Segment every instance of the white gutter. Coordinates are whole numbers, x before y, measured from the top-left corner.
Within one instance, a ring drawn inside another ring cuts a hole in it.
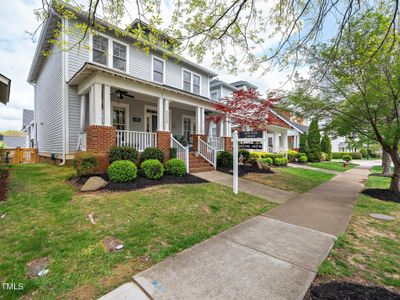
[[[68,100],[67,98],[68,94],[66,82],[66,70],[67,72],[66,63],[66,52],[62,50],[62,88],[63,108],[62,115],[63,133],[62,152],[63,150],[62,157],[62,162],[58,165],[62,166],[65,165],[66,161],[66,157],[67,145],[66,146],[67,138],[67,118]],[[66,41],[66,34],[65,30],[67,23],[65,19],[62,19],[63,27],[63,31],[62,35],[63,41]]]

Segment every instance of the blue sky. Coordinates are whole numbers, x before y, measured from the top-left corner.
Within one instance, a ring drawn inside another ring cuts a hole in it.
[[[33,109],[34,99],[34,89],[26,81],[36,45],[27,32],[33,32],[38,26],[33,10],[41,6],[41,0],[14,0],[12,1],[3,1],[0,13],[0,72],[12,80],[11,89],[10,102],[5,106],[0,103],[0,131],[11,129],[21,130],[22,125],[22,108]],[[278,88],[286,79],[288,72],[281,72],[277,70],[265,76],[260,77],[260,73],[247,74],[249,73],[241,73],[240,76],[234,76],[223,70],[213,70],[219,73],[219,79],[231,82],[238,80],[248,80],[259,87],[260,91],[264,92],[268,89]],[[208,55],[202,64],[203,66],[211,68],[211,59]]]

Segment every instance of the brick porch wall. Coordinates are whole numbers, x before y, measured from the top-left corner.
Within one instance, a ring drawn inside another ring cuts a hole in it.
[[[204,134],[194,134],[193,137],[193,151],[198,151],[198,139],[200,139],[206,142],[207,144],[208,140],[208,135]]]
[[[116,132],[115,128],[109,126],[91,125],[86,128],[86,146],[87,144],[86,150],[91,153],[96,155],[100,161],[100,165],[96,172],[103,172],[107,170],[108,166],[108,156],[109,152],[112,147],[116,146]]]
[[[225,151],[232,152],[233,152],[233,145],[232,138],[230,137],[223,137],[224,139]]]
[[[157,148],[164,152],[165,156],[165,161],[169,160],[170,156],[171,140],[171,132],[167,131],[158,131],[156,132],[157,136]]]

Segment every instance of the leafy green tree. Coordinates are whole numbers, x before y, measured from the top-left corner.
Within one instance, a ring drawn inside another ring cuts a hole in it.
[[[309,150],[307,142],[307,133],[303,133],[302,135],[301,133],[300,140],[299,144],[300,148],[301,149],[299,149],[301,153],[308,153]]]
[[[327,133],[325,133],[322,138],[321,141],[321,151],[327,153],[328,157],[326,158],[329,160],[331,160],[332,154],[332,147],[330,138]]]
[[[313,162],[320,161],[321,157],[321,137],[319,128],[318,124],[318,120],[319,119],[315,118],[311,121],[310,125],[307,140],[307,142],[309,150],[307,154],[308,161]]]
[[[300,93],[314,96],[307,98],[307,104],[303,103],[301,97],[289,97],[289,107],[300,109],[305,106],[310,110],[306,113],[322,116],[326,120],[333,122],[364,137],[377,143],[389,154],[394,166],[390,187],[391,191],[399,191],[400,173],[400,158],[399,154],[400,132],[400,111],[399,107],[400,91],[400,55],[400,34],[393,22],[393,18],[387,17],[387,7],[380,7],[365,13],[362,17],[351,20],[339,43],[333,41],[319,45],[310,50],[308,63],[313,66],[308,79],[299,78],[297,82],[301,84],[296,90]],[[392,28],[387,32],[388,27]],[[381,40],[386,37],[384,42]]]

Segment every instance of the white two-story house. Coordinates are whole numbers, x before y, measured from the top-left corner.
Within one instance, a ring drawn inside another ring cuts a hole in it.
[[[210,98],[210,82],[217,74],[210,70],[190,61],[173,57],[163,58],[163,48],[158,48],[147,54],[133,45],[135,41],[131,36],[115,36],[111,30],[87,35],[78,46],[82,34],[72,30],[63,30],[62,39],[74,47],[67,51],[61,51],[48,41],[53,38],[54,29],[61,23],[64,28],[73,28],[77,21],[63,18],[53,10],[42,30],[27,81],[34,86],[35,96],[35,123],[37,127],[36,143],[41,157],[50,157],[64,161],[74,158],[76,151],[89,151],[97,154],[105,160],[110,147],[116,145],[129,145],[141,151],[148,147],[157,147],[163,150],[168,158],[170,147],[178,148],[178,156],[189,164],[185,147],[178,141],[193,145],[193,149],[214,165],[216,153],[210,156],[207,150],[198,149],[201,142],[202,148],[207,149],[206,115],[214,112],[213,102]],[[230,137],[230,131],[227,127],[218,136],[222,141],[224,137]],[[86,14],[77,12],[78,22],[84,20]],[[110,24],[97,20],[107,28],[116,28]],[[47,57],[41,53],[51,50],[51,55]],[[132,28],[139,25],[139,21],[134,21]]]

